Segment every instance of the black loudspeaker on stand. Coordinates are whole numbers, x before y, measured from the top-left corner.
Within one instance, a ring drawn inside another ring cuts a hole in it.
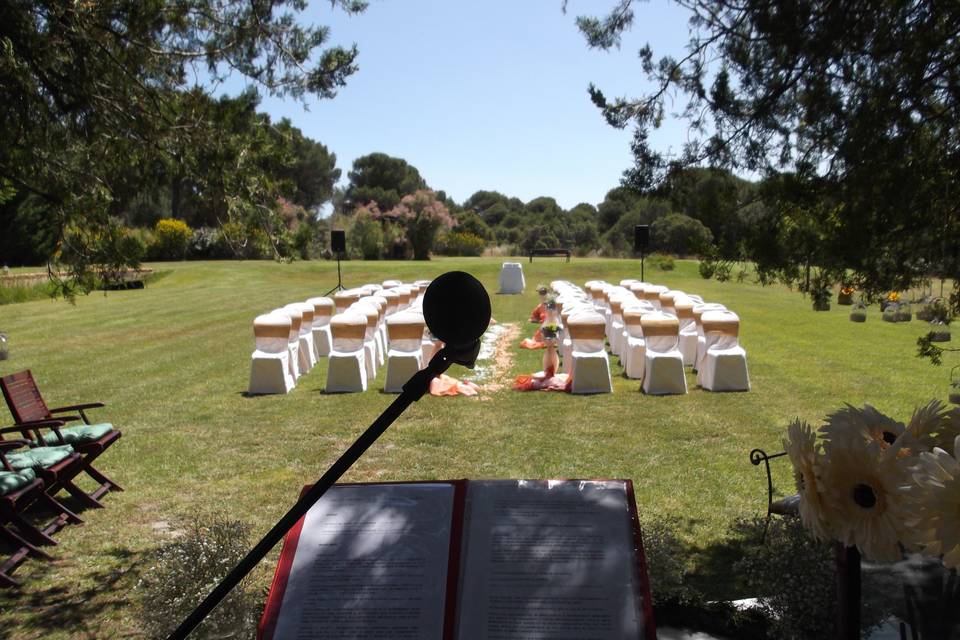
[[[340,262],[343,255],[346,251],[345,230],[331,230],[330,234],[331,248],[332,253],[336,254],[338,280],[337,285],[323,295],[328,296],[332,293],[343,290],[344,288],[341,277],[341,267]]]
[[[259,562],[402,413],[409,405],[418,400],[428,391],[431,380],[442,373],[454,362],[473,369],[480,347],[480,339],[488,326],[491,316],[490,300],[482,284],[472,276],[464,272],[446,272],[433,280],[423,296],[423,312],[427,327],[433,335],[443,341],[445,345],[431,360],[426,368],[414,374],[403,387],[402,393],[394,401],[251,550],[179,626],[170,636],[168,640],[185,640],[191,632]]]
[[[635,225],[634,248],[635,253],[639,253],[641,257],[641,281],[645,281],[644,272],[644,260],[645,254],[650,242],[649,225]]]

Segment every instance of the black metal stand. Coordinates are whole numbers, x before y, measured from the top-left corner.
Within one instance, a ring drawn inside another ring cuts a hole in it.
[[[859,550],[855,547],[848,547],[840,543],[836,543],[836,558],[838,598],[838,616],[836,634],[837,640],[858,640],[860,635],[861,577],[861,560]]]
[[[448,351],[449,347],[442,348],[431,360],[427,367],[413,375],[403,387],[403,391],[396,399],[341,456],[214,589],[180,625],[170,636],[168,640],[184,640],[223,599],[263,558],[327,491],[364,453],[410,404],[418,400],[428,391],[431,380],[445,371],[451,364],[458,363],[472,368],[479,351],[480,340],[462,353]]]
[[[337,267],[338,281],[336,286],[329,291],[324,294],[324,296],[328,296],[332,293],[339,291],[346,289],[345,288],[342,283],[341,274],[341,267],[340,263],[342,254],[338,252],[337,257]]]
[[[641,281],[645,283],[644,270],[644,265],[645,253],[642,249],[640,253],[641,257]]]

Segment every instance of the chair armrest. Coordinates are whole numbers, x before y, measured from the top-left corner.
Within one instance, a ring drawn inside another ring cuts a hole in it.
[[[93,408],[101,408],[105,406],[105,404],[101,402],[93,402],[91,403],[79,404],[49,409],[50,413],[53,414],[71,411],[80,411]]]
[[[32,443],[28,440],[0,440],[0,470],[11,472],[16,472],[6,457],[6,452],[12,450],[25,446],[28,446]]]
[[[51,420],[36,421],[27,423],[23,423],[13,426],[0,428],[0,434],[7,433],[18,433],[22,435],[32,431],[34,435],[35,441],[31,442],[31,446],[42,445],[44,444],[41,428],[47,428],[52,429],[57,436],[60,444],[66,444],[58,427],[65,426],[62,420],[51,419]]]
[[[25,446],[29,446],[30,442],[29,440],[20,439],[16,440],[0,440],[0,452],[4,452]]]
[[[105,407],[104,403],[100,402],[94,402],[85,404],[71,405],[48,410],[52,414],[60,413],[70,411],[79,411],[79,417],[71,417],[75,420],[78,419],[82,420],[85,424],[91,424],[90,420],[86,417],[85,409]]]
[[[786,455],[785,451],[773,455],[769,455],[761,449],[757,448],[750,451],[750,460],[753,465],[758,466],[762,463],[764,463],[768,487],[768,515],[771,511],[773,503],[773,495],[774,491],[773,487],[772,478],[769,462],[771,460]]]
[[[41,420],[20,422],[15,425],[18,428],[22,427],[26,428],[43,427],[56,427],[65,426],[67,422],[73,421],[82,419],[78,416],[62,416],[57,418],[50,418]]]

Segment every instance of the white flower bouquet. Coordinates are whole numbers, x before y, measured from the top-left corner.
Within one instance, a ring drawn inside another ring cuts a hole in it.
[[[818,539],[838,541],[849,547],[856,546],[864,556],[875,561],[893,562],[901,559],[905,549],[940,556],[945,566],[952,569],[960,568],[960,408],[949,411],[937,400],[916,410],[906,426],[868,406],[858,409],[849,405],[827,417],[826,423],[815,433],[809,424],[798,419],[789,425],[784,447],[793,464],[796,486],[800,498],[799,511],[805,527]]]

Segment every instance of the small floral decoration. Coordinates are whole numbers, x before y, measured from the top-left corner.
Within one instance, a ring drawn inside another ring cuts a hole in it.
[[[897,291],[892,291],[888,293],[886,297],[887,301],[892,302],[898,302],[900,299],[900,295]]]
[[[559,326],[555,323],[549,323],[541,326],[542,335],[545,339],[549,339],[556,338],[557,334],[559,330]]]
[[[842,294],[845,296],[849,296],[853,294],[855,290],[853,286],[849,285],[845,285],[841,287],[840,292]]]
[[[547,286],[542,284],[538,284],[536,288],[538,295],[542,296],[546,296],[549,290]]]
[[[544,303],[546,309],[551,310],[556,310],[557,306],[557,298],[555,294],[551,294],[546,296]]]
[[[807,423],[797,419],[788,426],[784,447],[793,464],[801,518],[807,530],[820,540],[836,540],[848,546],[856,546],[868,559],[893,562],[900,559],[905,548],[943,556],[944,565],[953,568],[960,565],[960,408],[948,412],[942,403],[935,400],[916,409],[906,425],[867,405],[860,409],[849,405],[828,416],[824,425],[815,433]]]

